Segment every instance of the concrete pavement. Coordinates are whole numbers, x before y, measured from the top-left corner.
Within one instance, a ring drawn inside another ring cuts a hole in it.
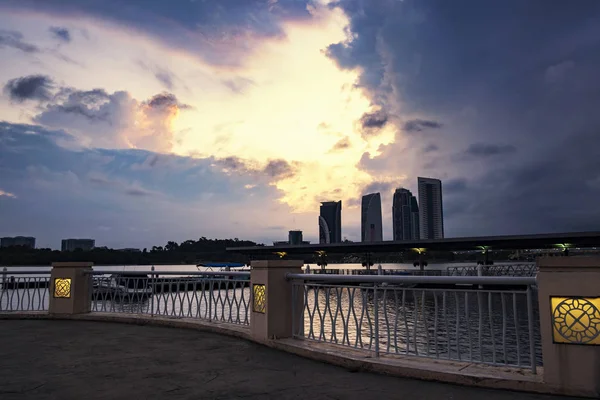
[[[481,389],[356,372],[302,358],[242,340],[216,334],[182,329],[98,322],[35,320],[0,320],[0,398],[4,400],[23,399],[59,399],[63,400],[98,399],[313,399],[418,399],[556,400],[560,397]]]

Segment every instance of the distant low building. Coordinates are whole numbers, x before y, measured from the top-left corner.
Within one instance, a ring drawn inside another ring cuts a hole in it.
[[[303,232],[300,230],[290,230],[288,236],[290,245],[297,245],[302,244],[303,240]]]
[[[0,238],[0,247],[4,248],[8,247],[12,247],[19,246],[26,247],[34,249],[36,240],[35,237],[15,236],[17,237],[6,237]]]
[[[91,239],[63,239],[61,245],[61,251],[76,251],[74,250],[89,251],[95,248],[95,240]]]
[[[136,248],[121,248],[123,249],[118,249],[118,251],[125,252],[136,253],[140,253],[141,251],[140,249]]]

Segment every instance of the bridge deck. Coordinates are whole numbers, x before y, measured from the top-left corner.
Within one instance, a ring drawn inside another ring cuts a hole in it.
[[[3,400],[22,399],[179,399],[238,399],[380,399],[480,399],[495,400],[524,399],[555,400],[559,397],[470,388],[430,382],[396,378],[365,373],[353,373],[341,368],[312,361],[241,340],[209,333],[179,329],[94,322],[13,320],[0,322],[0,393]]]
[[[227,251],[251,255],[259,255],[272,254],[276,252],[285,252],[291,254],[311,254],[322,249],[328,253],[366,253],[399,252],[418,248],[422,248],[428,251],[445,251],[482,250],[484,246],[492,250],[552,249],[560,249],[565,246],[570,248],[587,247],[600,247],[600,232],[579,232],[577,233],[565,233],[543,234],[505,236],[465,237],[426,240],[406,241],[358,242],[327,244],[317,244],[270,246],[237,247],[227,248]]]

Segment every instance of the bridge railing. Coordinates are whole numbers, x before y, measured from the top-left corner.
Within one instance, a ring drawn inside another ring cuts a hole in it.
[[[0,312],[25,311],[48,311],[49,299],[49,287],[50,271],[8,271],[5,267],[0,273]]]
[[[94,271],[90,274],[91,283],[90,298],[92,312],[121,313],[182,318],[192,318],[243,325],[249,325],[250,314],[248,310],[251,299],[249,286],[250,272],[221,271],[217,272],[157,271],[132,272]]]
[[[535,278],[501,277],[361,276],[290,274],[287,278],[292,280],[293,299],[303,299],[302,318],[292,318],[304,322],[293,325],[293,337],[302,339],[335,344],[371,352],[377,357],[383,354],[396,354],[516,367],[530,368],[535,374],[536,366],[542,364],[537,297],[534,293]],[[299,310],[295,303],[292,309]]]
[[[446,271],[448,276],[500,276],[535,277],[537,273],[537,266],[533,263],[529,264],[517,264],[495,265],[463,266],[459,266],[447,267]]]

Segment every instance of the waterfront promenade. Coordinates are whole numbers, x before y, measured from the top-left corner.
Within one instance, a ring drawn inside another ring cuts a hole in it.
[[[306,359],[244,340],[217,334],[183,329],[98,322],[40,320],[1,320],[0,328],[0,396],[3,400],[26,399],[197,399],[455,399],[519,400],[568,399],[562,397],[484,389],[356,372]]]

